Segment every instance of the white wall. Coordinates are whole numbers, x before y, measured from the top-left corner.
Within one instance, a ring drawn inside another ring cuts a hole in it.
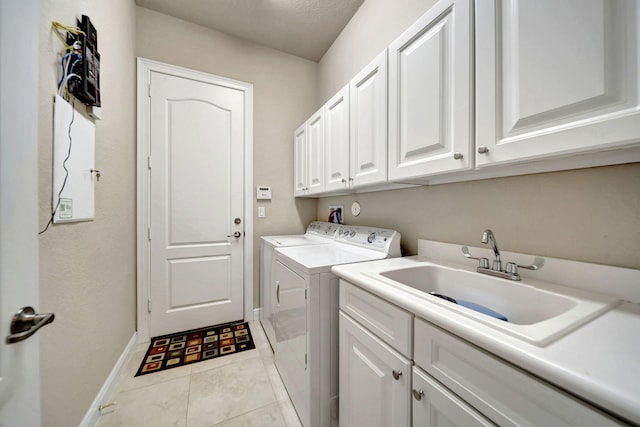
[[[41,312],[55,312],[56,321],[41,331],[42,401],[43,425],[49,427],[78,425],[135,330],[135,218],[135,6],[132,0],[91,1],[87,0],[48,0],[41,2],[39,88],[39,220],[41,229],[49,219],[52,200],[52,101],[60,74],[59,55],[62,45],[50,29],[53,20],[72,26],[82,14],[88,15],[98,30],[98,48],[101,55],[101,80],[103,120],[96,122],[96,168],[102,171],[100,182],[96,185],[95,220],[91,222],[55,225],[40,237]],[[78,112],[83,106],[77,101]]]
[[[345,205],[345,222],[353,224],[365,224],[398,229],[402,234],[403,254],[416,254],[418,238],[465,244],[478,244],[483,230],[493,228],[502,249],[640,269],[640,163],[625,165],[460,183],[319,199],[317,218],[326,218],[329,205]],[[436,1],[428,0],[366,0],[319,64],[319,104],[327,100],[376,55],[424,13]],[[362,214],[358,217],[351,216],[349,207],[355,199],[362,204]]]
[[[254,202],[254,306],[259,308],[259,236],[263,235],[300,233],[315,216],[317,202],[313,199],[299,200],[293,199],[293,130],[311,114],[316,103],[317,63],[238,39],[210,29],[143,8],[137,7],[137,52],[138,56],[238,80],[253,84],[254,90],[254,186],[272,186],[273,200]],[[257,206],[266,206],[266,218],[257,218]]]

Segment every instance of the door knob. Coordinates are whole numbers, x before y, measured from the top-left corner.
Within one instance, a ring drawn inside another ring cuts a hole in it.
[[[231,235],[227,235],[227,237],[232,237],[239,238],[241,237],[241,233],[238,231],[235,232]]]
[[[6,337],[6,344],[16,343],[25,340],[35,334],[39,329],[48,324],[53,322],[55,317],[54,313],[37,314],[32,307],[24,307],[13,316],[10,328],[10,332],[11,334]]]

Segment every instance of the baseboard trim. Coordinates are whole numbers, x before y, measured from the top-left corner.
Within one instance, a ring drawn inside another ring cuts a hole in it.
[[[104,383],[79,425],[79,427],[91,427],[95,426],[100,415],[99,408],[100,405],[107,403],[107,399],[111,397],[117,380],[127,358],[137,344],[137,332],[134,333]]]
[[[261,308],[254,308],[253,313],[253,319],[254,321],[258,321],[262,319],[263,312],[263,308],[259,307]]]

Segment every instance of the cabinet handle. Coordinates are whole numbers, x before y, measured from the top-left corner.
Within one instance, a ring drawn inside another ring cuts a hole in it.
[[[347,180],[343,178],[342,180],[341,178],[341,182],[343,183],[346,183],[347,181]]]
[[[485,154],[489,152],[489,150],[486,146],[482,145],[478,147],[477,152],[480,154]]]
[[[392,374],[394,379],[397,380],[399,380],[402,375],[402,372],[400,371],[392,370]]]
[[[453,156],[453,157],[455,160],[459,160],[463,158],[463,154],[460,152],[455,152]]]
[[[413,393],[414,398],[419,401],[423,398],[421,397],[424,396],[424,393],[422,389],[418,390],[413,389],[412,393]]]

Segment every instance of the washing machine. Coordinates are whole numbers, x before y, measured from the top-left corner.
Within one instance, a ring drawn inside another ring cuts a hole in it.
[[[350,226],[340,225],[331,243],[313,246],[286,247],[274,249],[272,273],[276,311],[272,316],[274,339],[275,364],[301,421],[305,427],[338,426],[338,335],[339,278],[330,271],[334,265],[367,261],[400,256],[400,234],[393,230],[361,226]]]
[[[262,310],[261,322],[266,335],[272,347],[274,346],[274,332],[272,324],[272,316],[277,308],[273,303],[275,300],[275,289],[271,280],[271,269],[274,249],[278,248],[296,246],[305,246],[325,244],[332,242],[339,225],[334,223],[314,221],[307,226],[306,234],[273,236],[261,236],[262,240],[260,262],[260,299]]]

